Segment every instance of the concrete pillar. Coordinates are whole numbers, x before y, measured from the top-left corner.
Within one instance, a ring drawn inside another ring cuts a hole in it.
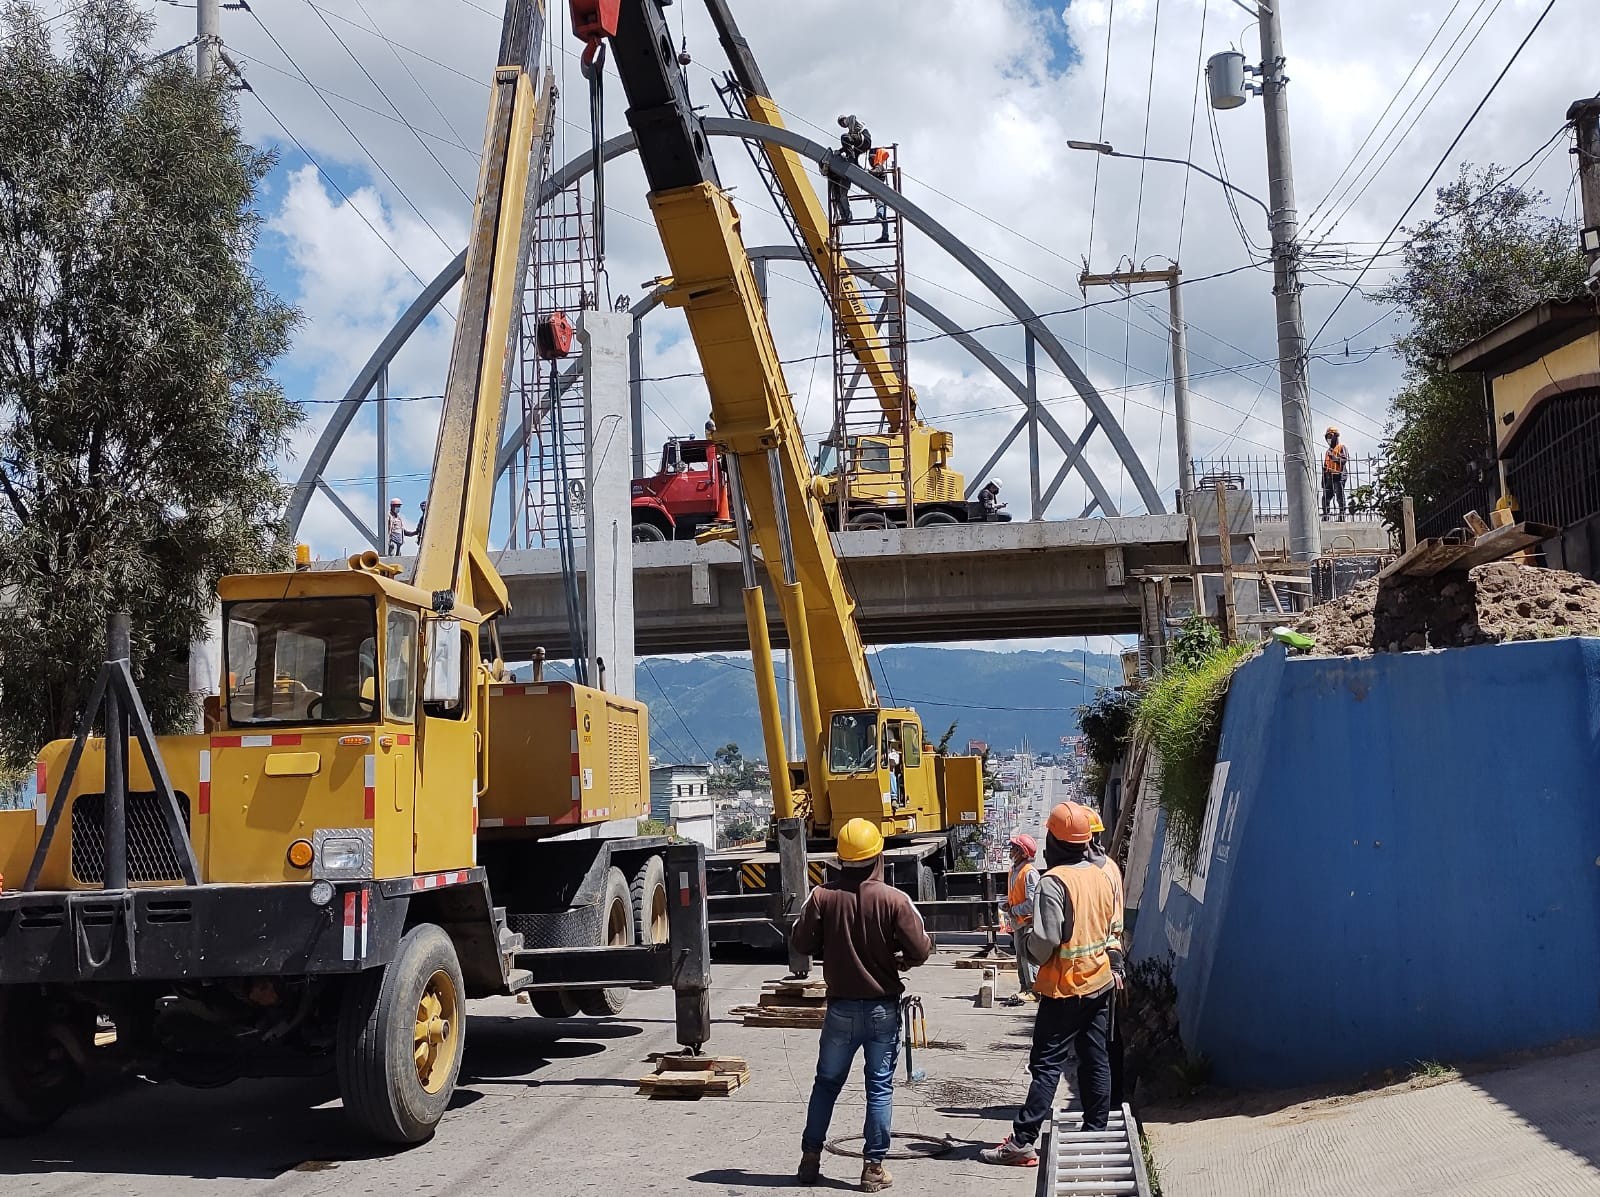
[[[587,486],[585,497],[589,672],[591,685],[602,685],[607,691],[629,699],[635,696],[634,608],[631,521],[632,442],[628,343],[633,320],[629,314],[586,310],[579,319],[578,336],[582,350]]]

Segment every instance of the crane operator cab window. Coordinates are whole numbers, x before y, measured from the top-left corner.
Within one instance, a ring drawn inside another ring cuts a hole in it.
[[[855,456],[856,468],[859,473],[888,473],[890,469],[890,446],[885,442],[865,439],[857,442]]]
[[[376,615],[373,601],[365,596],[241,601],[225,605],[224,669],[230,725],[372,722],[378,716]]]
[[[417,617],[415,613],[400,608],[388,608],[385,619],[384,690],[385,715],[390,721],[411,723],[415,717],[417,642]]]
[[[896,719],[885,722],[883,734],[884,756],[889,775],[890,800],[892,805],[898,806],[904,803],[904,780],[903,775],[904,761],[902,747],[902,723]]]
[[[878,721],[876,711],[836,712],[831,721],[829,748],[829,771],[835,774],[866,773],[876,771],[878,764]]]
[[[820,476],[829,476],[837,469],[838,463],[837,445],[832,441],[826,441],[820,446],[815,463],[815,473]]]

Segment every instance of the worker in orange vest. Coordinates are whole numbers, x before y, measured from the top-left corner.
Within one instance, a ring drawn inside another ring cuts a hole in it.
[[[1004,1003],[1013,1006],[1038,1000],[1032,990],[1035,968],[1026,951],[1026,935],[1033,918],[1039,875],[1034,863],[1039,848],[1033,838],[1025,833],[1017,833],[1011,837],[1008,846],[1012,866],[1006,900],[1006,911],[1012,931],[1019,986],[1019,992]]]
[[[1033,987],[1039,999],[1029,1063],[1031,1085],[1008,1138],[979,1154],[984,1163],[1034,1167],[1038,1161],[1035,1144],[1045,1118],[1049,1116],[1066,1061],[1075,1050],[1078,1062],[1076,1091],[1083,1110],[1082,1130],[1105,1131],[1110,1113],[1110,1075],[1108,1047],[1112,1003],[1121,966],[1121,948],[1112,934],[1116,897],[1108,873],[1091,858],[1092,822],[1086,809],[1073,803],[1060,803],[1049,813],[1045,851],[1046,874],[1040,883],[1034,918],[1027,937],[1027,952],[1039,966]]]
[[[890,183],[891,151],[886,147],[873,147],[868,157],[870,173],[878,180],[886,185]],[[887,206],[882,199],[875,199],[876,216],[880,223],[879,244],[890,241]]]
[[[1322,472],[1322,519],[1327,521],[1332,501],[1336,499],[1340,521],[1346,520],[1345,477],[1349,458],[1348,449],[1340,440],[1340,433],[1337,427],[1329,426],[1324,434],[1328,447],[1325,451]]]
[[[1090,842],[1090,856],[1106,873],[1112,884],[1114,896],[1114,914],[1112,926],[1112,937],[1118,950],[1125,956],[1125,890],[1120,868],[1104,847],[1100,839],[1105,827],[1098,812],[1091,807],[1083,806],[1089,816],[1093,837]],[[1124,1047],[1118,1005],[1126,1003],[1127,993],[1119,975],[1117,988],[1120,996],[1113,1004],[1111,1015],[1111,1029],[1108,1039],[1108,1050],[1110,1065],[1112,1107],[1117,1109],[1123,1102],[1123,1069]]]

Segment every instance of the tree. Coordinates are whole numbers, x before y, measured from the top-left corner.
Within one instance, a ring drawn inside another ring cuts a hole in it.
[[[271,567],[283,561],[282,490],[272,465],[300,416],[269,371],[286,346],[299,314],[272,296],[249,262],[261,219],[251,206],[255,188],[274,160],[242,141],[224,82],[198,82],[179,57],[153,60],[152,21],[127,0],[90,0],[74,8],[60,53],[39,9],[27,0],[8,0],[0,10],[0,575],[7,587],[0,607],[0,763],[26,761],[45,740],[70,734],[102,656],[106,616],[121,608],[133,615],[134,655],[146,704],[159,728],[172,729],[188,716],[187,647],[203,630],[221,574]]]
[[[713,754],[714,760],[728,770],[736,769],[742,758],[741,750],[735,742],[730,742],[717,749]]]
[[[1482,168],[1462,165],[1456,178],[1437,188],[1433,221],[1409,232],[1400,272],[1374,298],[1400,307],[1411,325],[1396,347],[1406,366],[1404,387],[1392,401],[1377,480],[1362,501],[1379,511],[1390,526],[1399,527],[1402,496],[1411,495],[1421,510],[1455,496],[1480,477],[1494,459],[1491,430],[1478,379],[1445,373],[1444,363],[1451,352],[1542,300],[1581,293],[1586,264],[1572,226],[1546,213],[1545,196],[1537,190],[1507,183],[1504,169],[1492,164]]]

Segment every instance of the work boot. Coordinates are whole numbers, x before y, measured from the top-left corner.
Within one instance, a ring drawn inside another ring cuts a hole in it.
[[[893,1183],[892,1175],[881,1162],[865,1162],[863,1168],[860,1185],[861,1192],[874,1193],[890,1188]]]
[[[1038,1162],[1037,1152],[1031,1143],[1019,1143],[1012,1134],[995,1147],[981,1150],[978,1157],[982,1162],[999,1165],[1026,1167],[1036,1166]]]
[[[821,1177],[820,1169],[821,1151],[803,1151],[797,1174],[798,1183],[804,1185],[813,1185],[818,1183]]]

